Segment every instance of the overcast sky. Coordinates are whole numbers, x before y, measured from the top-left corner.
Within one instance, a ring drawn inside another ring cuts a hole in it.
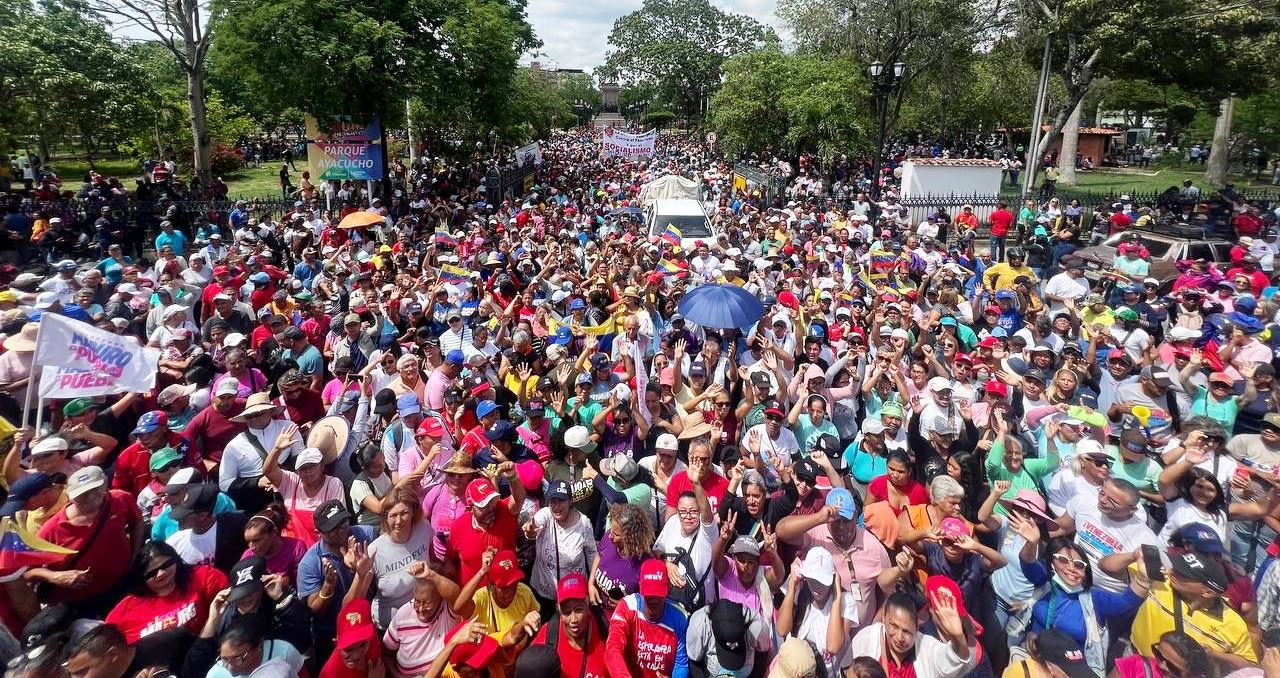
[[[603,61],[607,46],[608,35],[616,19],[641,7],[642,0],[528,0],[528,17],[543,45],[545,56],[539,55],[537,59],[546,67],[575,68],[589,72]],[[712,0],[713,4],[724,10],[747,15],[772,26],[781,33],[781,23],[775,15],[776,0]],[[526,54],[523,63],[535,60]]]

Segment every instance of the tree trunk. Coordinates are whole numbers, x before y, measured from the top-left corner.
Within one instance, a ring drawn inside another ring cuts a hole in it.
[[[1067,119],[1062,131],[1062,141],[1060,147],[1058,162],[1059,177],[1058,183],[1069,186],[1075,186],[1077,182],[1075,159],[1078,147],[1079,133],[1083,104],[1082,98]]]
[[[1231,126],[1234,108],[1234,100],[1232,96],[1221,101],[1219,114],[1215,122],[1214,133],[1204,176],[1205,183],[1211,188],[1218,188],[1226,185],[1229,166]]]
[[[1080,103],[1091,85],[1094,66],[1101,55],[1101,48],[1097,48],[1083,62],[1077,62],[1077,55],[1075,43],[1070,41],[1070,57],[1064,62],[1062,74],[1064,80],[1068,83],[1067,96],[1058,107],[1049,129],[1036,148],[1037,157],[1043,157],[1051,143],[1066,123],[1068,117]]]
[[[1094,126],[1101,126],[1102,122],[1104,101],[1101,97],[1097,103],[1094,116],[1093,123]]]
[[[193,139],[193,170],[202,188],[211,185],[210,153],[211,141],[207,126],[205,100],[203,85],[203,68],[196,68],[188,71],[189,120]]]

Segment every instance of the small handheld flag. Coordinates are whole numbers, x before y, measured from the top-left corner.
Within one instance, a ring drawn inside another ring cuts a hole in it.
[[[59,561],[65,556],[76,552],[46,541],[28,532],[10,518],[0,518],[0,581],[10,580],[14,575],[28,568],[45,565]]]

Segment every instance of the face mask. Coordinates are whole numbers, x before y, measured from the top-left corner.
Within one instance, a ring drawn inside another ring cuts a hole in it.
[[[1053,583],[1065,592],[1072,594],[1077,594],[1083,591],[1083,585],[1078,585],[1072,586],[1067,584],[1059,575],[1055,573],[1052,578]]]

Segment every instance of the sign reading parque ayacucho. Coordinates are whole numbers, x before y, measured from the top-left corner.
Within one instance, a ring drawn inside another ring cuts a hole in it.
[[[383,163],[380,122],[376,116],[367,124],[352,120],[349,116],[330,116],[322,123],[309,114],[305,119],[308,143],[307,148],[308,161],[313,172],[318,174],[318,180],[381,180],[383,176]]]

